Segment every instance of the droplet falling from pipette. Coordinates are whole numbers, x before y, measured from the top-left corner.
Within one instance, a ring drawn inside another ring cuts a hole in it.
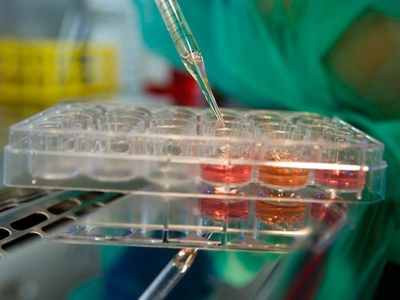
[[[226,127],[223,117],[213,94],[206,74],[204,61],[201,54],[197,51],[193,51],[186,54],[181,57],[182,60],[186,68],[189,72],[195,79],[200,87],[211,109],[217,119],[216,127],[222,128]]]

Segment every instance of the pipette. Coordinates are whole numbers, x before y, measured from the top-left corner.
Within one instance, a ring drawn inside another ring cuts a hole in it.
[[[153,300],[164,299],[180,280],[182,278],[193,262],[197,254],[198,249],[192,248],[184,248],[177,253],[173,258],[163,269],[157,277],[143,293],[139,298],[139,300]]]
[[[204,60],[197,44],[180,8],[180,7],[176,0],[155,0],[157,6],[171,36],[180,57],[189,73],[194,77],[201,89],[212,111],[217,119],[217,125],[220,127],[225,127],[225,123],[212,91],[206,74]]]

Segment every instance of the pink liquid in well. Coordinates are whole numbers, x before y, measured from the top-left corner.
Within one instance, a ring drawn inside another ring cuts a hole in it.
[[[200,198],[199,201],[199,209],[202,216],[205,217],[210,218],[216,221],[225,221],[229,219],[247,219],[249,212],[249,200],[242,201],[237,199],[232,200],[226,199],[218,199]],[[206,194],[212,195],[243,196],[243,193],[237,189],[228,190],[223,187],[210,187]]]
[[[236,201],[238,200],[233,201],[214,199],[216,200],[210,199],[200,199],[200,212],[203,217],[211,218],[217,221],[225,221],[228,219],[245,219],[248,217],[249,207],[249,201]]]
[[[224,185],[224,186],[214,187],[210,187],[206,194],[243,196],[242,192],[236,188],[227,188],[226,186],[237,185],[243,185],[249,182],[251,178],[251,166],[247,165],[225,165],[205,164],[201,164],[201,176],[203,180],[212,184]],[[207,217],[217,221],[225,221],[229,219],[245,219],[248,217],[249,209],[249,201],[222,199],[207,199],[203,198],[199,200],[200,213],[203,217]]]
[[[316,184],[320,185],[334,189],[343,190],[363,190],[365,183],[365,175],[366,175],[364,171],[357,171],[335,170],[316,170],[314,179]]]
[[[250,181],[251,175],[251,166],[247,165],[223,165],[205,164],[201,164],[201,175],[202,179],[208,182],[224,184],[244,184]]]

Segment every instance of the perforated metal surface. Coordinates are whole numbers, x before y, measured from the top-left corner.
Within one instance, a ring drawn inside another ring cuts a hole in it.
[[[2,256],[27,243],[42,239],[62,228],[66,228],[75,222],[78,218],[86,215],[106,205],[110,202],[119,198],[123,194],[114,193],[75,191],[50,191],[30,189],[24,189],[2,188],[0,191],[0,255]]]
[[[10,207],[0,212],[0,255],[2,256],[27,243],[44,239],[56,242],[84,244],[138,246],[171,248],[192,247],[207,249],[235,249],[258,250],[270,252],[285,252],[289,251],[312,230],[314,221],[330,231],[341,219],[347,219],[348,210],[334,203],[323,205],[313,204],[313,221],[301,230],[288,230],[284,236],[280,231],[262,230],[251,227],[240,230],[230,230],[229,226],[220,228],[216,225],[210,228],[196,222],[188,227],[187,218],[197,218],[190,213],[198,200],[188,198],[166,198],[162,200],[152,197],[110,192],[82,191],[69,190],[65,191],[29,190],[4,188],[0,192],[2,199],[0,205],[7,208],[7,203],[13,203],[14,207]],[[179,225],[179,219],[174,218],[177,211],[182,212],[179,216],[184,216],[185,222]]]

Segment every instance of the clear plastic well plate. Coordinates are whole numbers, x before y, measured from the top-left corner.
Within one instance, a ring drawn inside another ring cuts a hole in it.
[[[192,108],[172,106],[146,106],[84,102],[73,102],[60,104],[10,127],[9,143],[5,148],[4,182],[10,186],[131,193],[128,199],[118,205],[105,207],[97,218],[89,220],[104,228],[141,228],[139,240],[154,239],[154,231],[160,241],[165,241],[165,231],[169,239],[189,241],[176,232],[175,228],[193,243],[203,243],[206,236],[209,244],[216,238],[218,245],[231,236],[240,241],[243,234],[254,237],[255,232],[261,236],[296,236],[302,233],[321,211],[333,203],[347,216],[353,204],[365,203],[369,204],[384,199],[384,191],[386,164],[382,159],[384,144],[339,119],[311,113],[242,109],[222,109],[226,127],[219,128],[209,108]],[[209,232],[222,232],[223,239],[218,235]]]
[[[322,190],[334,190],[337,194],[350,195],[356,200],[362,198],[363,191],[367,192],[366,202],[382,199],[385,164],[382,160],[383,145],[368,135],[338,119],[309,113],[299,113],[278,111],[223,109],[227,128],[216,128],[215,119],[209,109],[194,109],[170,106],[152,107],[118,104],[68,103],[61,104],[14,125],[10,129],[9,143],[5,149],[5,181],[6,185],[99,190],[112,190],[128,192],[146,190],[150,192],[203,193],[205,184],[216,193],[222,194],[231,189],[243,189],[250,185],[256,185],[273,193],[277,190],[298,191],[310,186],[317,186]],[[259,197],[259,193],[246,195]]]

